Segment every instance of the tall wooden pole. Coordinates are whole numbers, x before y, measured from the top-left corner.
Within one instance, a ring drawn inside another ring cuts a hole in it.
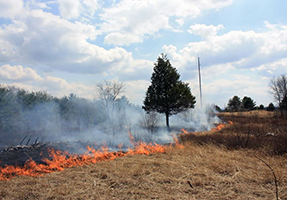
[[[201,110],[203,105],[202,104],[202,92],[201,83],[201,79],[200,64],[200,59],[198,56],[198,66],[199,80],[199,84],[200,96],[200,100],[201,108]]]

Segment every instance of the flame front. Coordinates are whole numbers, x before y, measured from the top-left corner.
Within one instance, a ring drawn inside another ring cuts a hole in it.
[[[96,150],[88,146],[87,147],[87,152],[82,155],[72,155],[67,152],[59,151],[52,149],[48,149],[51,159],[44,158],[43,161],[47,164],[38,164],[31,159],[27,160],[23,167],[15,166],[6,166],[0,169],[0,180],[9,180],[14,177],[19,176],[27,175],[28,176],[41,176],[46,173],[50,173],[56,171],[62,171],[66,168],[69,168],[75,166],[81,166],[102,161],[108,160],[112,160],[118,157],[137,154],[143,154],[148,155],[152,153],[160,153],[166,151],[166,147],[158,144],[147,144],[141,141],[136,143],[133,139],[135,145],[135,149],[128,149],[125,153],[121,151],[115,152],[109,152],[107,147],[103,146],[100,150]]]
[[[226,124],[220,124],[218,125],[214,128],[210,130],[213,131],[218,131],[219,129],[219,131],[223,129],[224,128],[226,128]],[[228,124],[233,124],[233,122],[232,121],[228,121]]]
[[[181,131],[186,134],[188,134],[188,132],[184,129],[182,127]]]

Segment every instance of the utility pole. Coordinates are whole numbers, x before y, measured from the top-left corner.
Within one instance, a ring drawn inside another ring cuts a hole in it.
[[[200,96],[200,100],[201,108],[201,110],[203,105],[202,104],[202,92],[201,83],[201,79],[200,64],[200,59],[198,56],[198,66],[199,80],[199,84]]]

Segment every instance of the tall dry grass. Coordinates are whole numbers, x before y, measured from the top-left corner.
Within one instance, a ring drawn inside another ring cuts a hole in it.
[[[180,142],[187,142],[192,141],[200,144],[213,144],[221,146],[224,146],[229,149],[241,149],[239,148],[255,149],[266,153],[270,155],[282,155],[287,153],[287,119],[279,117],[276,113],[264,111],[253,111],[251,112],[225,113],[221,113],[217,115],[222,119],[223,122],[227,122],[232,121],[232,124],[226,124],[225,128],[221,130],[211,132],[207,132],[190,134],[184,134],[180,136]]]

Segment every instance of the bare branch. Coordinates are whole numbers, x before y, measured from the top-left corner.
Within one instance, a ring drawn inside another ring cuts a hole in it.
[[[190,181],[187,181],[187,182],[192,189],[193,187]]]
[[[100,99],[107,101],[109,101],[110,100],[115,101],[120,94],[124,92],[123,90],[124,86],[125,85],[121,82],[111,81],[104,81],[104,83],[101,83],[97,84],[97,91],[98,89]]]
[[[276,78],[277,77],[274,77],[272,78],[269,85],[270,88],[270,92],[273,96],[274,100],[276,100],[279,106],[285,95],[286,97],[287,93],[287,77],[284,75],[282,75]]]
[[[27,134],[22,140],[20,143],[21,146],[23,142],[28,136]]]
[[[274,178],[275,186],[276,199],[279,200],[278,189],[278,183],[277,178],[274,171],[270,165],[262,159],[255,155],[256,158],[262,162],[270,169],[272,173]]]

